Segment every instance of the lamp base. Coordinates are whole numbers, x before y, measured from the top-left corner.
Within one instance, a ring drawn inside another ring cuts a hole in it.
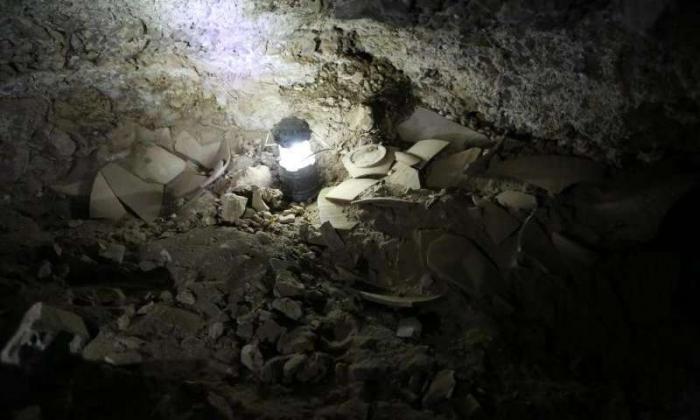
[[[299,202],[304,202],[314,197],[317,193],[320,185],[318,172],[315,164],[314,164],[292,172],[280,167],[280,175],[283,193],[288,200]]]

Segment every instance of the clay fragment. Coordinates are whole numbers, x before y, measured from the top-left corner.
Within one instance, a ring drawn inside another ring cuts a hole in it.
[[[359,295],[366,300],[371,302],[380,304],[391,307],[408,308],[421,304],[428,303],[439,299],[443,295],[425,296],[396,296],[373,293],[361,291],[358,291]]]
[[[417,142],[405,152],[421,159],[423,165],[428,162],[450,144],[448,141],[432,139],[425,139]]]
[[[317,198],[317,205],[319,213],[319,219],[321,224],[328,222],[336,229],[341,230],[350,230],[359,223],[355,219],[350,217],[346,212],[347,208],[331,201],[326,198],[328,192],[332,190],[332,187],[321,189]]]
[[[548,155],[538,155],[534,156],[524,156],[502,161],[492,161],[487,174],[522,180],[547,190],[553,194],[557,194],[569,186],[583,182],[593,182],[602,179],[604,172],[604,168],[596,163],[582,158]]]
[[[112,190],[100,171],[94,181],[90,198],[90,217],[97,219],[104,219],[116,221],[122,218],[127,212],[126,210]]]
[[[470,148],[470,149],[457,153],[435,162],[430,166],[428,176],[426,180],[427,186],[431,188],[443,188],[455,186],[459,183],[459,180],[467,167],[481,156],[482,149],[478,148]]]
[[[112,163],[104,167],[101,172],[117,197],[146,222],[151,222],[159,216],[163,200],[163,186],[159,184],[144,181],[123,168],[116,164]]]
[[[503,206],[519,210],[531,210],[537,207],[537,200],[533,195],[511,190],[507,190],[500,193],[496,196],[496,201]]]
[[[465,145],[484,146],[492,143],[485,135],[463,126],[425,108],[417,107],[414,112],[409,118],[398,125],[397,131],[402,140],[408,142],[414,142],[424,139],[436,139],[445,140],[462,149]]]
[[[386,182],[392,184],[401,186],[409,190],[416,190],[421,188],[420,176],[418,170],[406,165],[402,163],[397,163],[394,168],[394,171],[390,175],[385,178]]]
[[[376,179],[371,179],[360,178],[356,179],[347,179],[327,192],[325,199],[348,203],[352,202],[353,200],[363,192],[378,182]]]

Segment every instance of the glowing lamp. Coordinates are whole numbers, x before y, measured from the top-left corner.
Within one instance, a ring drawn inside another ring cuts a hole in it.
[[[311,165],[315,164],[315,157],[311,148],[311,144],[309,140],[302,140],[292,144],[287,147],[279,146],[279,163],[281,167],[290,172],[294,172]]]
[[[294,201],[305,201],[315,196],[319,186],[319,182],[315,156],[310,144],[311,131],[307,122],[294,116],[282,120],[273,127],[272,135],[278,146],[279,153],[280,176],[282,183],[282,190],[288,198]]]

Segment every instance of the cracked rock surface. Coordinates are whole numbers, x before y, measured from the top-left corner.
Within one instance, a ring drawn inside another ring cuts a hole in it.
[[[407,104],[417,101],[456,120],[567,148],[569,152],[623,165],[628,159],[656,160],[669,150],[698,150],[693,136],[698,126],[698,93],[697,27],[691,20],[698,12],[695,1],[667,0],[641,5],[634,1],[598,2],[588,5],[571,0],[536,6],[515,0],[424,2],[403,2],[354,0],[320,1],[185,0],[172,1],[62,1],[50,2],[23,0],[0,5],[0,140],[3,150],[0,165],[5,193],[18,196],[39,194],[57,184],[74,195],[82,191],[80,182],[92,177],[100,165],[114,159],[133,143],[133,123],[147,130],[169,128],[175,136],[184,119],[197,121],[210,130],[223,130],[244,145],[256,130],[267,130],[283,116],[294,114],[307,118],[326,149],[356,142],[376,128],[392,139],[394,124]],[[362,123],[363,106],[370,108],[375,124]],[[325,153],[320,156],[331,168],[336,159]]]

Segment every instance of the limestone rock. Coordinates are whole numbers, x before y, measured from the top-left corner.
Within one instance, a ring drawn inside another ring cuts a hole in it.
[[[427,407],[431,406],[438,402],[446,400],[451,398],[456,382],[454,375],[456,373],[452,370],[447,369],[441,371],[436,374],[423,398],[423,405]]]
[[[72,156],[75,152],[77,147],[75,143],[68,134],[60,130],[57,129],[52,131],[49,135],[49,140],[51,144],[53,151],[58,158],[66,158]]]
[[[112,261],[118,264],[122,264],[126,250],[126,246],[119,244],[113,244],[108,245],[100,251],[100,256],[104,258]]]
[[[282,354],[303,353],[309,351],[313,351],[315,346],[316,336],[309,327],[302,326],[288,331],[281,336],[277,343],[277,351]]]
[[[537,200],[533,195],[511,190],[500,192],[496,197],[496,201],[505,207],[520,210],[531,210],[537,207]]]
[[[76,314],[39,302],[29,308],[25,314],[17,330],[5,345],[0,355],[0,361],[7,364],[20,365],[24,363],[26,358],[32,357],[33,354],[40,353],[48,349],[61,332],[68,334],[71,338],[68,348],[59,349],[67,354],[79,352],[87,342],[89,334],[83,320]]]
[[[264,382],[269,384],[276,383],[281,381],[283,377],[283,367],[290,357],[288,356],[277,356],[273,357],[266,361],[260,372],[260,379]]]
[[[216,340],[222,336],[224,332],[224,325],[222,322],[218,321],[211,324],[208,331],[208,337],[212,340]]]
[[[110,144],[113,150],[124,150],[130,148],[136,139],[136,125],[132,121],[126,120],[122,120],[118,126],[109,134]]]
[[[142,362],[143,358],[139,352],[133,351],[129,351],[125,352],[113,353],[104,357],[104,361],[112,365],[117,366],[122,366],[138,364]]]
[[[204,320],[198,315],[192,312],[163,304],[155,303],[143,317],[135,321],[128,329],[129,333],[140,335],[155,334],[172,333],[191,336],[197,334],[205,325]]]
[[[432,139],[428,139],[424,140],[421,140],[417,142],[406,151],[407,154],[420,158],[423,165],[439,154],[443,149],[449,145],[448,141]]]
[[[295,215],[293,214],[284,214],[278,217],[278,222],[282,224],[293,224],[296,219]]]
[[[269,167],[264,165],[257,166],[253,166],[246,168],[241,176],[235,181],[236,188],[241,188],[241,189],[257,187],[260,188],[266,188],[271,186],[272,182],[272,174]]]
[[[186,305],[194,305],[197,301],[197,300],[193,292],[189,290],[186,289],[181,291],[175,296],[176,301]]]
[[[264,358],[257,345],[253,344],[246,344],[241,350],[241,363],[251,371],[254,372],[260,372],[263,367],[264,362]]]
[[[275,299],[272,303],[272,307],[283,314],[289,318],[293,320],[299,320],[303,315],[303,311],[302,307],[300,303],[287,297],[284,297]]]
[[[332,359],[327,355],[322,353],[316,352],[306,359],[296,374],[296,378],[303,383],[314,383],[323,379],[327,373]]]
[[[252,201],[251,206],[257,211],[261,212],[265,211],[269,211],[270,209],[264,201],[262,195],[262,191],[258,188],[253,189]]]
[[[37,272],[37,278],[41,279],[45,279],[51,276],[52,274],[52,264],[48,261],[44,261],[39,267],[39,268]]]
[[[357,131],[362,132],[366,132],[372,129],[374,122],[372,115],[372,111],[370,107],[365,105],[360,105],[353,107],[346,117],[348,123],[351,129]]]
[[[281,326],[276,322],[272,319],[267,319],[261,325],[256,332],[256,336],[263,342],[267,342],[274,345],[277,341],[280,336],[285,333],[287,329]]]
[[[402,338],[416,338],[420,337],[422,330],[422,325],[418,319],[414,317],[404,318],[400,320],[397,329],[396,333],[397,337]]]
[[[248,200],[247,197],[241,196],[232,193],[228,193],[221,197],[222,202],[220,214],[221,218],[224,222],[231,223],[239,219],[244,214]]]
[[[299,370],[303,367],[308,357],[304,354],[294,354],[286,361],[283,367],[283,375],[285,382],[291,382],[294,378]]]
[[[277,273],[274,289],[273,290],[276,297],[295,297],[303,295],[305,288],[304,284],[297,280],[295,276],[290,271],[282,270]]]

